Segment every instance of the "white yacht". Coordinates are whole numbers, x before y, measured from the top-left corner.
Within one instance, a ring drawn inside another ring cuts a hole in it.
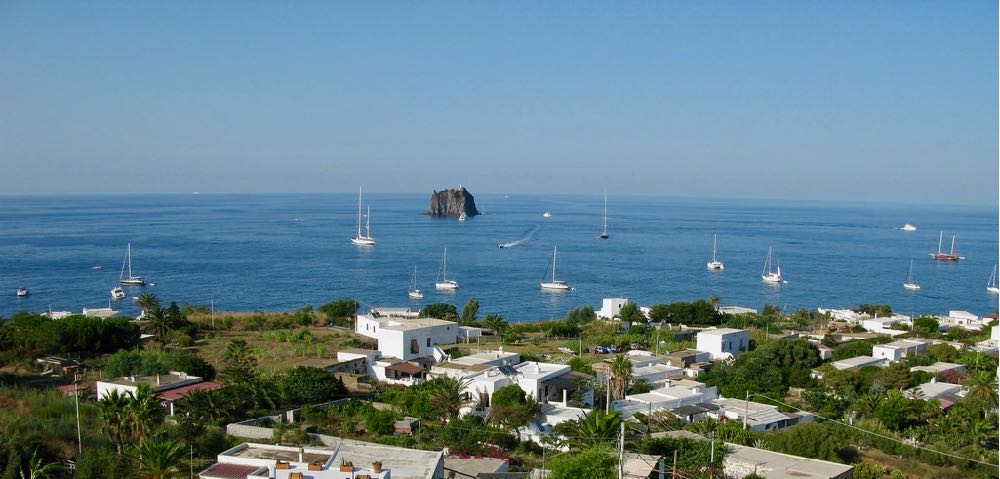
[[[913,281],[912,275],[913,265],[913,259],[911,258],[908,275],[907,282],[902,285],[905,289],[913,291],[920,290],[921,286],[917,283]]]
[[[22,286],[17,289],[16,295],[19,297],[24,297],[29,295],[30,294],[28,289],[27,288]]]
[[[117,300],[119,300],[125,298],[125,295],[124,290],[119,286],[117,286],[111,289],[111,295],[112,299]]]
[[[556,263],[557,249],[555,245],[553,250],[552,273],[550,281],[542,281],[540,285],[542,289],[553,290],[569,290],[570,288],[568,284],[564,281],[556,279]]]
[[[423,299],[424,296],[422,292],[417,288],[416,283],[416,266],[414,265],[412,278],[410,287],[408,293],[409,298],[414,299]]]
[[[552,213],[548,211],[545,211],[542,216],[545,218],[550,218],[552,215]]]
[[[713,238],[713,253],[712,260],[706,264],[707,269],[714,271],[719,271],[724,270],[724,262],[717,260],[716,254],[717,238],[717,233]]]
[[[375,241],[370,232],[370,205],[368,208],[367,214],[365,216],[365,235],[361,235],[362,213],[362,190],[359,186],[358,213],[356,236],[351,239],[353,244],[363,246],[371,246],[375,245]]]
[[[127,244],[127,254],[120,273],[119,283],[123,285],[136,286],[145,286],[145,281],[143,277],[134,275],[132,271],[131,254],[131,250],[130,243]],[[124,276],[127,268],[128,276]]]
[[[997,277],[998,269],[997,265],[995,265],[990,277],[989,281],[986,289],[988,293],[1000,294],[1000,287],[998,287],[998,279]]]
[[[901,228],[903,231],[910,232],[917,231],[917,227],[915,225],[907,223]]]
[[[463,211],[459,216],[457,221],[464,222],[467,220],[467,216],[465,212]]]
[[[435,285],[436,289],[455,290],[459,287],[458,281],[447,279],[447,248],[445,248],[442,264],[442,268],[440,277],[436,279]]]
[[[761,277],[764,282],[779,284],[782,282],[782,277],[779,263],[776,272],[772,272],[771,265],[772,267],[772,248],[770,246]]]

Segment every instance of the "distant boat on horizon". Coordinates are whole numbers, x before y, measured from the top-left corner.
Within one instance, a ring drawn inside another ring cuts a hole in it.
[[[945,253],[942,251],[943,231],[939,234],[939,241],[938,248],[936,253],[929,253],[933,259],[943,261],[957,261],[965,258],[960,256],[955,251],[956,234],[952,236],[951,249],[949,253]]]
[[[120,274],[119,282],[121,285],[136,286],[145,286],[145,281],[143,277],[134,275],[132,270],[131,253],[131,247],[130,242],[127,245],[127,253]],[[129,275],[126,278],[125,276],[126,267]]]
[[[543,280],[540,284],[542,289],[553,290],[570,290],[569,285],[565,281],[556,279],[556,267],[557,247],[554,245],[552,260],[552,273],[551,280],[547,282]]]
[[[368,208],[367,214],[365,216],[366,220],[365,225],[365,235],[361,235],[362,203],[362,188],[359,187],[358,211],[357,228],[357,232],[355,237],[351,239],[353,244],[361,246],[375,246],[375,241],[370,232],[370,205]]]
[[[910,232],[917,231],[917,227],[912,224],[907,223],[900,229],[907,232]]]
[[[777,271],[773,273],[771,269],[772,263],[772,249],[770,246],[763,270],[762,271],[761,277],[764,282],[778,284],[782,283],[782,277],[780,267],[780,263],[777,267]]]
[[[447,248],[444,248],[444,252],[442,264],[442,268],[440,272],[440,277],[436,280],[435,285],[436,289],[455,290],[459,287],[458,281],[447,279]]]
[[[916,291],[921,289],[921,286],[913,281],[912,275],[913,269],[913,260],[911,257],[909,268],[908,277],[906,283],[903,284],[903,287],[908,290]]]
[[[542,216],[545,218],[550,218],[552,215],[552,213],[548,211],[545,211]]]
[[[998,267],[995,263],[995,265],[992,272],[986,289],[988,293],[993,293],[1000,294],[1000,287],[998,287],[997,277]]]
[[[724,270],[724,266],[723,262],[717,260],[716,254],[717,240],[717,233],[713,237],[713,249],[712,260],[706,264],[707,269],[714,271],[720,271]]]

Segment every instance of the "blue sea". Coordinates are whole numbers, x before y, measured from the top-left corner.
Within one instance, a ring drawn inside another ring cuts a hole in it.
[[[570,309],[587,303],[599,308],[602,297],[627,297],[643,304],[721,297],[723,304],[756,307],[771,303],[788,309],[850,306],[862,303],[887,303],[903,313],[933,314],[961,308],[982,315],[997,311],[997,297],[984,291],[998,254],[998,213],[991,207],[688,199],[661,197],[610,196],[608,241],[597,239],[602,224],[603,196],[564,196],[476,195],[476,203],[484,214],[465,221],[424,216],[430,194],[368,194],[375,247],[357,247],[348,240],[355,234],[357,200],[353,194],[279,194],[273,195],[157,195],[0,198],[0,316],[20,311],[67,310],[109,306],[109,291],[117,282],[128,241],[132,243],[134,271],[152,283],[143,288],[126,288],[128,298],[149,290],[164,300],[234,311],[287,310],[352,296],[366,305],[415,307],[443,301],[461,306],[472,297],[481,302],[481,314],[500,313],[513,322],[561,318]],[[543,292],[538,286],[549,265],[554,244],[559,248],[557,275],[575,288],[567,292]],[[957,251],[967,259],[953,263],[933,261],[927,253],[936,249],[940,230],[945,232],[946,250],[952,234],[958,234]],[[764,284],[759,277],[770,246],[788,283],[779,285]],[[456,293],[435,291],[433,284],[447,246],[449,277],[462,284]],[[726,263],[723,272],[709,272],[704,265],[711,258],[713,234],[718,234],[718,257]],[[425,300],[409,301],[407,291],[414,265]],[[910,258],[914,259],[914,279],[923,286],[917,293],[903,290]],[[114,304],[125,313],[137,312],[129,298]],[[19,299],[14,292],[23,284],[32,295]],[[899,229],[905,223],[914,223],[920,230],[908,233]],[[497,243],[520,241],[516,247],[498,249]]]

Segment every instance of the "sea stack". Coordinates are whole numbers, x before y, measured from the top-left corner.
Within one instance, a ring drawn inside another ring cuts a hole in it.
[[[464,213],[466,217],[472,217],[480,214],[476,207],[474,197],[462,185],[457,189],[449,189],[441,191],[434,191],[431,196],[430,205],[427,214],[432,216],[441,217],[448,216],[459,217]]]

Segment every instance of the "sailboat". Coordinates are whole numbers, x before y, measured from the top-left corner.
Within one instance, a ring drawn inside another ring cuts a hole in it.
[[[773,273],[771,269],[772,259],[772,249],[770,246],[769,249],[764,268],[761,275],[763,281],[770,283],[782,283],[782,277],[779,264],[777,267],[777,271]]]
[[[410,287],[408,293],[409,298],[414,299],[423,299],[424,296],[422,292],[417,288],[416,283],[416,267],[414,264],[413,274]]]
[[[144,278],[140,276],[135,276],[132,271],[131,256],[131,247],[129,242],[127,248],[127,254],[121,270],[119,283],[122,285],[139,286],[144,286],[145,284]],[[128,276],[124,276],[126,269],[127,266]]]
[[[911,257],[907,282],[903,284],[903,287],[908,290],[912,290],[915,291],[920,289],[921,287],[919,284],[914,282],[912,276],[913,263],[913,259]]]
[[[987,292],[992,293],[1000,294],[1000,287],[998,287],[997,276],[998,269],[997,265],[995,265],[991,274],[990,279],[986,288]]]
[[[543,280],[540,284],[542,289],[555,290],[569,290],[570,288],[568,284],[564,281],[556,279],[556,264],[557,248],[555,245],[553,250],[552,273],[551,280],[547,282]]]
[[[598,238],[604,239],[608,239],[609,235],[608,233],[607,216],[607,193],[605,189],[604,196],[604,217],[603,228],[602,232]]]
[[[441,276],[436,280],[435,285],[436,289],[440,289],[453,290],[457,289],[459,285],[457,281],[447,279],[447,248],[445,248],[444,251],[442,266]]]
[[[359,186],[358,212],[357,229],[357,233],[355,237],[351,239],[353,244],[363,246],[371,246],[375,245],[375,241],[370,232],[370,205],[368,208],[367,214],[365,216],[366,219],[365,224],[365,235],[361,235],[362,205],[362,191]]]
[[[716,271],[720,271],[724,269],[724,265],[723,262],[717,260],[716,254],[717,238],[717,233],[713,238],[713,252],[712,261],[708,262],[706,266],[710,270]]]
[[[942,251],[943,231],[939,235],[939,242],[938,249],[936,253],[929,253],[933,259],[937,260],[946,261],[956,261],[964,258],[955,253],[955,242],[957,236],[953,235],[951,245],[951,249],[950,253],[946,253]]]

